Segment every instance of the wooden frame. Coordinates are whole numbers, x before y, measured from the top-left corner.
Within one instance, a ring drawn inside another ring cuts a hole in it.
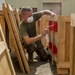
[[[25,70],[29,73],[30,73],[29,65],[28,64],[27,59],[25,55],[25,54],[21,41],[19,33],[17,26],[16,20],[14,15],[12,7],[8,4],[6,4],[7,8],[6,7],[7,10],[6,11],[10,21],[11,25],[11,27],[14,33],[14,37],[15,37],[18,48],[19,51],[24,65]],[[9,13],[9,14],[8,15],[8,13]]]
[[[70,36],[70,27],[71,21],[70,20],[70,16],[57,16],[53,18],[48,16],[46,17],[48,18],[45,17],[39,21],[43,20],[41,21],[43,22],[40,22],[41,27],[40,31],[43,27],[44,26],[48,25],[46,26],[48,26],[50,20],[51,22],[55,21],[56,22],[57,20],[58,24],[58,31],[56,32],[53,31],[53,29],[51,29],[49,34],[50,36],[50,41],[52,44],[52,48],[50,49],[49,50],[50,55],[51,53],[52,59],[52,64],[54,60],[55,61],[57,66],[57,70],[58,74],[68,74],[68,69],[70,69],[70,39],[71,41]],[[54,54],[53,52],[53,46],[54,44],[57,48],[57,54]],[[48,23],[45,23],[46,19]],[[45,38],[44,39],[45,41]]]
[[[20,23],[20,18],[19,14],[20,14],[18,9],[15,9],[14,11],[15,17],[17,23],[17,27],[19,31]],[[27,57],[28,57],[26,49],[24,47],[24,51]],[[23,38],[21,37],[20,37],[21,39]]]
[[[29,65],[28,64],[27,59],[25,55],[23,47],[21,41],[20,36],[18,30],[16,26],[17,26],[15,17],[13,11],[12,7],[8,4],[7,5],[7,12],[9,13],[8,17],[9,16],[12,27],[12,28],[14,32],[15,38],[17,42],[17,44],[20,50],[21,55],[23,62],[24,65],[27,72],[30,73]]]
[[[24,74],[25,72],[22,60],[20,54],[19,50],[18,49],[18,48],[15,37],[14,36],[14,35],[11,25],[8,15],[7,11],[7,7],[6,4],[3,4],[3,10],[4,16],[6,20],[8,27],[10,33],[11,33],[13,40],[13,41],[15,48],[16,53],[20,67],[21,70]]]
[[[0,71],[1,75],[16,75],[14,70],[10,56],[8,48],[4,37],[3,32],[1,28],[1,25],[0,28]]]
[[[57,62],[58,60],[57,65],[57,66],[58,71],[59,69],[58,74],[68,74],[68,69],[70,69],[70,27],[71,21],[70,20],[70,16],[60,16],[59,19],[59,26],[58,39],[58,51]],[[62,50],[62,51],[61,52],[61,50]],[[62,63],[63,63],[63,64],[62,65]],[[62,71],[61,72],[61,70],[62,70]]]

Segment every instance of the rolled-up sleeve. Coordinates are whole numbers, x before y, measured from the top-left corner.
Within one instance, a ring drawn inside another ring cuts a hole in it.
[[[41,18],[42,14],[43,13],[37,12],[33,13],[33,14],[35,21],[39,20]]]

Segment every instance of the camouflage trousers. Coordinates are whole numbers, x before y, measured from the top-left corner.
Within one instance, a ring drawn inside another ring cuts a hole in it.
[[[38,40],[38,41],[29,45],[25,45],[27,44],[23,43],[23,46],[26,48],[29,55],[33,55],[31,54],[35,51],[42,61],[44,61],[48,60],[49,56],[49,53],[45,48],[41,40]]]

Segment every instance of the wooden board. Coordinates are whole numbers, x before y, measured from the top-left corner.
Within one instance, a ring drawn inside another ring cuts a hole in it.
[[[2,38],[2,40],[0,42],[0,74],[3,75],[16,75],[14,69],[13,65],[12,64],[12,63],[9,52],[5,39],[4,34],[3,36],[3,32],[1,28],[1,24],[0,27],[0,38]]]
[[[41,31],[42,33],[43,28],[48,27],[48,22],[49,24],[48,20],[48,17],[49,16],[45,15],[41,17],[40,22],[40,29],[39,29],[41,34]],[[42,39],[42,41],[46,48],[47,46],[48,48],[48,42],[46,41],[46,37],[45,35]]]
[[[58,64],[57,62],[57,67],[60,68],[70,68],[70,62],[59,62]]]
[[[1,16],[5,15],[3,14],[3,10],[0,10],[0,16]]]
[[[66,68],[57,68],[58,75],[61,75],[59,74],[64,75],[68,74],[68,69]]]
[[[20,10],[16,9],[14,10],[16,21],[17,21],[18,29],[20,26],[20,22],[19,11]]]
[[[64,62],[65,60],[65,41],[66,37],[65,39],[66,28],[66,24],[63,22],[61,21],[64,20],[60,17],[59,18],[59,27],[58,40],[59,38],[58,43],[58,54],[57,59],[58,57],[58,62]],[[61,60],[61,58],[62,58],[62,59]],[[62,20],[61,20],[61,19],[62,19]]]
[[[6,37],[6,29],[4,16],[1,16],[0,14],[0,23],[5,37]]]
[[[71,46],[70,51],[70,63],[71,61],[70,70],[70,75],[75,75],[75,27],[71,27],[71,41],[70,48]]]
[[[58,56],[57,56],[57,61],[59,62],[57,64],[59,64],[59,66],[57,65],[58,66],[58,70],[61,72],[62,70],[63,72],[66,72],[68,74],[68,69],[71,68],[69,67],[70,65],[69,63],[70,63],[70,24],[72,24],[70,23],[70,16],[61,16],[59,17],[59,27],[58,30],[60,31],[58,32]],[[61,64],[62,62],[63,64]],[[67,65],[65,65],[67,63]],[[61,69],[61,71],[60,70]],[[67,62],[68,62],[68,63]],[[65,70],[66,69],[66,70]]]
[[[17,23],[17,27],[19,31],[20,23],[20,18],[19,14],[20,14],[18,9],[15,9],[14,11],[15,17]],[[26,49],[24,48],[25,55],[27,53]],[[21,39],[23,38],[21,37],[20,37]]]
[[[20,67],[21,70],[24,74],[25,72],[24,67],[22,61],[19,50],[17,44],[16,40],[14,36],[14,33],[12,29],[10,21],[8,15],[7,11],[7,7],[6,4],[3,4],[3,10],[4,16],[6,20],[8,27],[10,33],[11,33],[13,40],[14,46],[15,44],[15,49],[18,60]]]
[[[17,26],[16,20],[14,15],[12,7],[8,4],[7,5],[7,13],[10,13],[8,15],[10,19],[11,25],[14,32],[15,38],[17,42],[18,47],[22,58],[25,69],[29,74],[30,72],[29,66],[27,60],[27,59],[25,55],[23,47],[21,41],[19,33]]]
[[[71,38],[70,43],[70,63],[71,61],[70,68],[70,75],[75,75],[75,17],[75,12],[74,14],[71,14],[71,34],[70,37]],[[72,15],[73,15],[74,15],[73,17]]]
[[[59,34],[58,35],[60,36],[58,38],[59,39],[59,42],[58,42],[58,62],[69,61],[70,59],[69,55],[70,55],[70,17],[69,16],[62,16],[59,18],[59,25],[61,25],[59,26]],[[63,51],[61,52],[61,51]],[[65,18],[66,18],[66,19]],[[65,19],[65,20],[64,20]],[[65,21],[66,20],[66,21]],[[62,58],[62,59],[61,59]]]

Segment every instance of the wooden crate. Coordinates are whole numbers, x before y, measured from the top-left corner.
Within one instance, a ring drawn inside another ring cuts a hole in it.
[[[59,74],[68,74],[68,70],[70,67],[70,16],[57,16],[53,18],[54,17],[51,17],[47,16],[49,18],[45,18],[46,16],[42,17],[44,18],[46,19],[43,19],[39,20],[43,22],[41,23],[40,21],[40,26],[42,26],[40,30],[41,31],[43,27],[43,26],[47,26],[50,25],[51,22],[51,25],[54,25],[54,27],[50,28],[49,37],[50,35],[50,42],[48,46],[49,46],[49,51],[52,57],[52,60],[56,62],[57,68],[58,75]],[[47,22],[49,23],[46,23]],[[45,41],[45,38],[44,39]],[[46,45],[46,42],[45,43]]]
[[[16,75],[14,70],[10,56],[9,51],[7,47],[7,45],[5,41],[5,36],[4,38],[3,32],[1,28],[1,24],[0,27],[0,74],[3,75]]]

